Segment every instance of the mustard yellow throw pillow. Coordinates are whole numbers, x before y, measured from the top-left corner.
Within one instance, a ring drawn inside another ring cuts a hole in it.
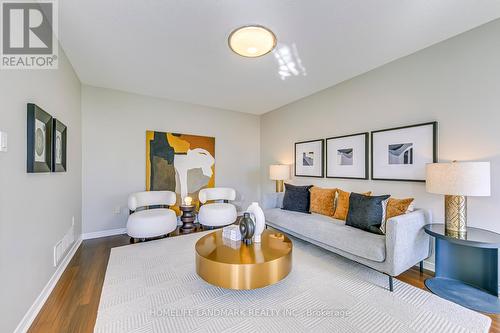
[[[387,201],[387,205],[385,209],[385,214],[384,219],[381,224],[380,229],[384,235],[386,232],[386,223],[388,219],[401,215],[405,214],[412,210],[412,204],[415,198],[407,198],[403,199],[389,198]]]
[[[336,219],[342,220],[346,220],[349,208],[349,202],[350,192],[342,191],[344,190],[337,189],[337,196],[335,212],[333,217]],[[363,193],[363,195],[371,196],[371,191],[369,192]]]
[[[406,213],[414,200],[414,198],[398,199],[393,198],[389,198],[388,200],[385,219],[387,220],[393,217],[401,215]]]
[[[311,213],[316,213],[332,217],[334,214],[334,204],[336,189],[331,189],[316,187],[312,187],[310,190],[310,209]]]

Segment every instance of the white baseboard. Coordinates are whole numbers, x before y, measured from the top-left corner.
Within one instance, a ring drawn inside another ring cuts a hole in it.
[[[33,322],[54,288],[71,260],[82,242],[82,238],[80,236],[75,242],[59,265],[56,270],[35,301],[24,316],[14,331],[14,333],[22,333],[27,332]]]
[[[126,228],[120,228],[116,229],[112,229],[87,233],[82,234],[82,239],[85,240],[103,237],[125,234],[126,232]]]

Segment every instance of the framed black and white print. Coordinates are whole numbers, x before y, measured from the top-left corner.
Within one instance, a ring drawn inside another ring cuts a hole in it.
[[[324,160],[323,156],[324,148],[324,142],[323,138],[318,140],[315,140],[299,142],[295,143],[295,176],[302,177],[313,177],[324,178]]]
[[[54,118],[53,121],[53,129],[52,148],[53,152],[52,161],[52,172],[65,172],[67,169],[66,159],[67,143],[67,127],[63,123],[58,120]]]
[[[27,172],[31,173],[50,172],[52,168],[52,135],[53,123],[52,116],[36,105],[29,103],[27,106]]]
[[[328,138],[326,140],[326,178],[368,179],[368,156],[369,146],[368,148],[369,132]]]
[[[420,124],[371,132],[372,159],[371,157],[372,180],[387,180],[404,181],[425,182],[425,168],[427,163],[433,163],[437,162],[437,122],[431,122]]]

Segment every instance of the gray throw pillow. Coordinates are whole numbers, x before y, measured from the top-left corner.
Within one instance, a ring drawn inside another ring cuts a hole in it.
[[[313,186],[296,186],[289,184],[285,183],[285,192],[284,196],[282,209],[287,210],[305,213],[310,213],[310,194],[309,189]]]
[[[349,208],[346,221],[346,225],[364,230],[372,233],[381,234],[380,228],[383,214],[383,209],[382,202],[390,197],[390,195],[374,196],[366,196],[362,194],[351,193],[349,200]]]

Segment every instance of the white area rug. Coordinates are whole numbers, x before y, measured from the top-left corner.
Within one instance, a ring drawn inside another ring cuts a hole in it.
[[[194,244],[204,233],[188,235],[116,248],[112,249],[101,297],[95,332],[303,332],[487,332],[491,322],[490,318],[437,297],[430,293],[396,280],[393,294],[387,290],[387,276],[299,240],[293,238],[293,269],[289,276],[275,285],[252,291],[234,291],[213,286],[205,282],[196,275],[194,263]]]

